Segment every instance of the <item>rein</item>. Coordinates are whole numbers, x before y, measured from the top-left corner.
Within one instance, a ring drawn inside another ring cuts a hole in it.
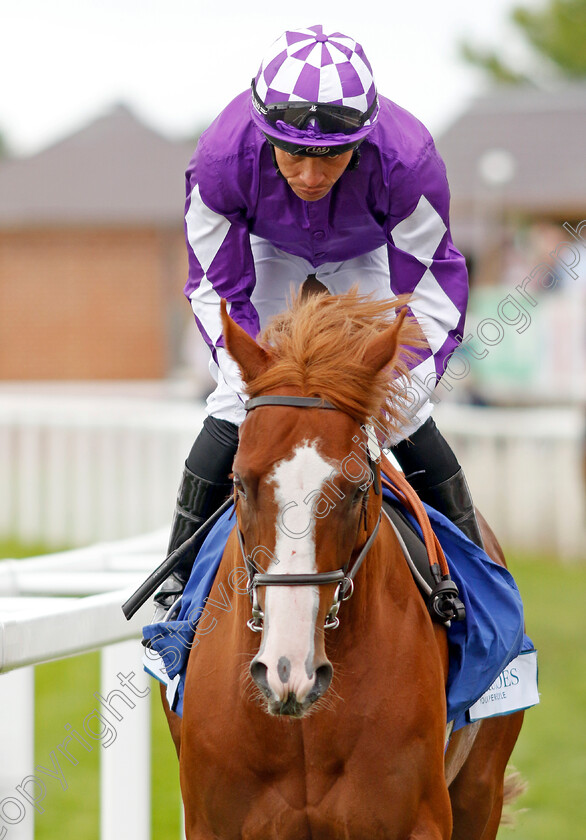
[[[452,620],[459,621],[465,618],[465,608],[460,600],[457,586],[451,579],[447,562],[442,548],[433,530],[422,502],[403,474],[397,470],[381,451],[380,459],[384,472],[382,482],[415,518],[421,529],[432,575],[435,585],[427,597],[428,608],[433,619],[447,625]],[[246,623],[253,632],[262,632],[264,615],[260,607],[257,590],[259,586],[286,586],[338,584],[333,601],[325,620],[324,629],[336,629],[339,625],[338,612],[342,601],[347,600],[352,596],[354,588],[354,578],[377,536],[382,514],[382,509],[376,524],[353,564],[331,572],[284,575],[258,572],[246,551],[242,534],[238,525],[237,531],[240,548],[248,574],[247,586],[251,602],[252,618]],[[335,405],[321,398],[283,395],[258,396],[247,401],[244,407],[247,412],[263,406],[279,406],[339,410]],[[373,460],[368,453],[368,465],[374,477],[373,487],[377,496],[381,491],[378,474]]]
[[[402,472],[398,471],[381,451],[381,461],[384,471],[382,482],[415,518],[421,530],[430,566],[431,574],[435,584],[426,596],[428,608],[433,620],[447,625],[452,621],[462,621],[465,617],[465,606],[459,598],[459,591],[457,585],[451,578],[447,561],[440,543],[431,526],[429,518],[419,497]]]

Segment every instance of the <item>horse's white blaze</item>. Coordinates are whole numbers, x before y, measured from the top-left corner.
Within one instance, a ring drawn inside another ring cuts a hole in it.
[[[270,586],[265,589],[265,622],[262,647],[258,657],[267,667],[267,677],[270,688],[278,699],[283,700],[292,692],[301,703],[314,685],[314,646],[315,624],[319,601],[318,586]],[[313,512],[313,501],[332,471],[332,465],[318,454],[315,442],[298,445],[290,459],[277,463],[270,477],[278,509],[275,546],[276,562],[272,562],[268,570],[272,574],[284,575],[316,572],[315,527],[316,518]]]

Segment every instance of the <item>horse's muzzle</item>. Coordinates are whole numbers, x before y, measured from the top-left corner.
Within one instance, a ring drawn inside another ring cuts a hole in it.
[[[309,690],[299,697],[294,690],[290,690],[285,681],[278,695],[274,692],[269,683],[268,676],[268,670],[266,664],[258,660],[253,660],[250,667],[251,677],[266,699],[268,713],[272,715],[281,715],[300,718],[308,711],[315,702],[323,696],[329,687],[333,676],[333,666],[327,661],[315,670],[313,677],[313,684],[310,685]]]

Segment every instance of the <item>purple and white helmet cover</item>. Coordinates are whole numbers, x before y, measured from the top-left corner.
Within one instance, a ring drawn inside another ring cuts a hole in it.
[[[255,79],[257,94],[265,105],[288,102],[310,102],[346,106],[365,113],[376,99],[376,88],[370,64],[361,46],[353,39],[339,32],[326,34],[320,24],[303,29],[286,31],[272,45],[265,56]],[[301,131],[282,122],[276,127],[266,123],[251,103],[251,113],[254,121],[262,131],[278,139],[311,145],[318,139],[330,146],[342,145],[363,139],[375,125],[378,115],[378,106],[362,127],[352,134],[323,134],[314,123]]]

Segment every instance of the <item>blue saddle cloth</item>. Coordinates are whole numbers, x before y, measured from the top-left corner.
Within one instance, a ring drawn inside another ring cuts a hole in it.
[[[442,514],[425,505],[429,518],[446,556],[452,578],[457,585],[466,610],[465,621],[454,623],[447,629],[450,659],[447,686],[447,719],[455,721],[454,730],[466,724],[466,712],[489,688],[509,663],[522,651],[534,649],[531,641],[524,633],[523,605],[518,589],[510,573],[490,559],[487,554],[468,539]],[[144,628],[144,637],[162,658],[167,676],[171,680],[178,676],[178,683],[173,702],[174,711],[181,716],[183,703],[183,684],[190,648],[200,640],[193,637],[199,620],[207,632],[212,632],[215,622],[214,611],[231,609],[229,601],[211,603],[208,598],[229,535],[234,525],[234,512],[232,508],[224,513],[211,529],[197,556],[191,576],[185,588],[178,619],[149,625]],[[222,593],[228,598],[246,597],[231,591]],[[385,488],[382,493],[394,503],[396,498]]]

